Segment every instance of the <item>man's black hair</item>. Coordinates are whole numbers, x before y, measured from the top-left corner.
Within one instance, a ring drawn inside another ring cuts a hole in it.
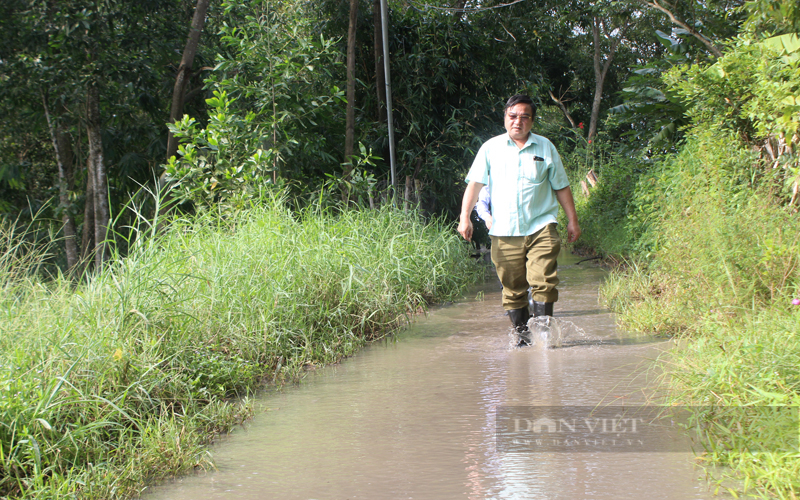
[[[504,114],[511,107],[517,104],[526,104],[530,106],[532,114],[532,118],[536,116],[536,107],[533,102],[531,98],[527,95],[523,94],[516,94],[508,99],[504,109]]]

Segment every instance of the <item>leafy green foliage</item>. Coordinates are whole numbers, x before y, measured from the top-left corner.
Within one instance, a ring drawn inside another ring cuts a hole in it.
[[[332,198],[340,193],[347,193],[348,204],[358,207],[367,208],[376,208],[376,199],[379,195],[376,177],[366,169],[375,166],[375,161],[380,159],[373,155],[372,150],[367,151],[363,143],[359,143],[359,155],[354,155],[351,159],[352,170],[347,177],[330,174],[325,175],[329,178],[320,188],[318,193],[314,193],[314,200],[322,206],[329,207],[341,204]]]
[[[790,34],[764,40],[754,56],[763,58],[755,70],[759,80],[754,89],[755,97],[743,107],[749,119],[754,121],[757,130],[761,136],[776,135],[792,136],[800,132],[800,58],[800,40],[796,34]]]
[[[344,115],[342,58],[347,11],[339,2],[245,0],[214,5],[209,14],[189,90],[186,112],[197,123],[185,126],[186,156],[178,156],[172,170],[182,170],[181,198],[203,206],[228,198],[240,188],[242,198],[252,191],[243,187],[272,180],[287,187],[301,206],[330,178],[343,176],[341,142]],[[40,90],[46,90],[57,123],[65,126],[72,140],[77,165],[84,165],[86,149],[80,122],[85,83],[93,80],[101,86],[101,104],[112,207],[123,206],[130,192],[161,174],[168,97],[177,52],[181,50],[193,5],[189,0],[111,1],[99,6],[76,0],[53,5],[22,0],[4,4],[3,32],[16,34],[0,43],[4,72],[0,96],[8,109],[25,102],[25,113],[14,110],[4,141],[4,179],[22,181],[14,172],[26,170],[25,186],[5,184],[3,200],[12,200],[8,208],[19,211],[27,195],[43,201],[54,193],[55,164],[39,108]],[[502,130],[500,112],[503,101],[511,94],[524,90],[545,106],[550,101],[546,91],[565,93],[576,119],[586,121],[593,93],[591,59],[586,30],[588,19],[605,11],[582,2],[537,1],[458,16],[420,4],[411,9],[392,4],[390,24],[390,45],[400,183],[407,175],[422,183],[422,204],[429,213],[457,213],[462,177],[479,143]],[[373,178],[379,191],[388,187],[386,124],[378,121],[369,2],[363,2],[359,10],[357,116],[358,140],[376,152],[375,165],[365,165],[363,178]],[[607,79],[608,103],[631,63],[653,55],[652,18],[645,15],[634,28]],[[215,91],[228,94],[227,123],[206,116],[206,100]],[[232,139],[238,133],[246,147],[230,146],[222,166],[208,141],[220,134]],[[78,169],[70,209],[81,223],[85,175]],[[240,183],[254,167],[260,173]],[[252,164],[259,150],[270,157],[258,159]],[[22,140],[13,138],[22,129]]]
[[[646,156],[652,156],[654,152],[668,150],[681,139],[681,128],[688,123],[683,105],[677,94],[663,82],[662,77],[665,71],[688,62],[689,48],[680,36],[671,36],[656,29],[656,34],[659,40],[668,50],[666,55],[632,72],[619,96],[626,101],[622,104],[611,108],[612,124],[625,130],[621,136],[624,140],[622,146],[633,153],[642,153]]]
[[[482,141],[502,130],[501,114],[503,98],[498,92],[501,75],[513,75],[505,62],[489,59],[477,43],[475,34],[469,26],[453,23],[449,16],[412,17],[408,16],[404,24],[396,25],[391,52],[395,54],[392,68],[397,136],[398,162],[402,165],[397,174],[402,180],[406,175],[421,178],[433,195],[424,205],[435,212],[447,211],[455,218],[460,204],[461,190],[452,188],[462,184],[465,171]],[[505,80],[507,84],[513,85],[517,82]]]
[[[223,2],[224,21],[218,21],[221,43],[225,49],[205,83],[215,96],[206,101],[211,111],[205,127],[187,115],[171,129],[181,140],[178,156],[170,159],[166,167],[167,178],[175,189],[178,200],[191,203],[197,210],[220,206],[225,209],[240,208],[270,184],[292,189],[294,196],[309,195],[329,174],[340,171],[339,162],[331,146],[336,140],[339,105],[344,102],[343,91],[330,83],[331,71],[336,65],[333,50],[333,42],[315,33],[299,3],[293,4],[258,0],[247,2]]]
[[[742,36],[725,56],[708,68],[675,69],[668,76],[669,81],[687,104],[687,115],[693,122],[718,131],[721,135],[732,134],[745,144],[764,149],[773,171],[758,168],[751,172],[751,182],[776,186],[777,194],[787,200],[793,197],[791,192],[796,180],[800,160],[794,148],[779,149],[772,143],[779,139],[796,143],[800,118],[800,107],[795,97],[800,91],[800,55],[797,44],[791,42],[797,38],[783,37],[756,43]]]
[[[108,173],[109,201],[113,217],[123,226],[131,222],[122,208],[142,185],[152,185],[164,156],[170,95],[175,76],[173,70],[179,61],[195,3],[191,0],[115,0],[101,3],[76,0],[53,2],[16,0],[3,3],[0,27],[5,35],[0,43],[0,110],[5,118],[0,124],[0,169],[6,182],[0,181],[0,210],[3,216],[30,222],[38,212],[37,224],[52,232],[60,231],[62,213],[68,211],[76,223],[79,237],[82,229],[87,181],[86,165],[88,152],[86,125],[87,84],[93,83],[99,88],[103,160]],[[62,153],[73,160],[67,176],[75,182],[66,194],[66,204],[48,202],[59,195],[59,180],[55,153],[42,106],[46,99],[53,127],[61,130],[65,139]],[[198,87],[200,70],[187,83],[192,97],[185,108],[203,120],[204,101]],[[214,50],[214,35],[206,37],[196,59],[198,67],[207,64],[207,53]],[[65,261],[62,250],[56,249],[55,262]]]
[[[774,34],[800,33],[800,8],[797,3],[790,0],[747,0],[744,5],[744,9],[748,15],[744,27],[756,33],[767,32]]]
[[[726,55],[710,67],[677,68],[667,77],[668,81],[686,103],[690,103],[686,114],[696,123],[703,122],[719,128],[734,131],[745,140],[755,140],[760,136],[776,133],[793,134],[797,129],[796,104],[792,98],[798,93],[798,67],[797,46],[787,40],[787,49],[777,39],[758,44],[742,36]],[[783,47],[783,55],[772,47]]]
[[[343,136],[344,91],[340,89],[334,76],[338,66],[333,39],[321,36],[303,2],[278,2],[263,0],[245,2],[224,2],[223,7],[225,22],[220,22],[220,37],[225,48],[207,82],[208,87],[227,93],[232,100],[230,111],[239,116],[248,116],[246,128],[241,130],[254,148],[259,140],[261,150],[271,152],[275,177],[296,182],[299,189],[306,185],[313,186],[324,179],[325,174],[339,171],[342,159],[337,150]]]
[[[214,97],[207,100],[210,109],[209,120],[205,128],[199,129],[196,121],[187,115],[178,123],[169,125],[174,135],[180,139],[179,156],[171,158],[166,167],[166,179],[171,185],[175,197],[182,202],[191,202],[196,208],[207,209],[215,205],[220,205],[226,208],[239,208],[260,191],[265,183],[272,182],[271,173],[274,169],[272,158],[275,153],[272,149],[262,150],[264,128],[255,123],[256,115],[252,111],[242,118],[234,115],[230,109],[232,102],[225,91],[214,91]]]

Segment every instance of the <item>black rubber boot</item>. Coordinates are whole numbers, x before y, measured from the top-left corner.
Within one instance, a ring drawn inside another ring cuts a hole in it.
[[[530,317],[530,313],[527,307],[518,309],[510,310],[509,309],[508,314],[516,332],[517,332],[519,336],[518,347],[530,345],[531,341],[531,336],[527,324]]]
[[[531,300],[530,303],[530,312],[533,317],[546,316],[553,316],[553,302],[542,302]]]

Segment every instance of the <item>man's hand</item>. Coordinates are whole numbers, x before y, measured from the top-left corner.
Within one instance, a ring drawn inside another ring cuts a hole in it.
[[[568,243],[572,243],[578,240],[581,234],[581,230],[577,221],[573,222],[568,222],[567,229],[567,233],[568,237],[567,239]]]
[[[570,188],[567,187],[560,190],[555,191],[558,201],[563,208],[568,221],[567,229],[568,243],[573,243],[581,236],[581,230],[578,223],[577,215],[572,194]]]
[[[462,207],[460,215],[460,221],[458,227],[458,231],[467,241],[471,241],[473,233],[473,225],[470,219],[471,213],[478,199],[479,192],[484,185],[474,181],[470,181],[465,191],[462,201]]]
[[[491,216],[487,216],[489,217],[485,220],[485,223],[487,227],[490,231],[493,223],[493,220]]]
[[[460,222],[458,226],[458,231],[466,241],[471,241],[473,233],[473,225],[469,217],[461,217]]]

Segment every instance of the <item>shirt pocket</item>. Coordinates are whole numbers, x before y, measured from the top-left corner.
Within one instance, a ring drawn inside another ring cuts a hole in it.
[[[530,157],[523,160],[521,176],[523,184],[534,185],[540,184],[547,179],[547,163],[543,159],[539,159],[539,157]]]

